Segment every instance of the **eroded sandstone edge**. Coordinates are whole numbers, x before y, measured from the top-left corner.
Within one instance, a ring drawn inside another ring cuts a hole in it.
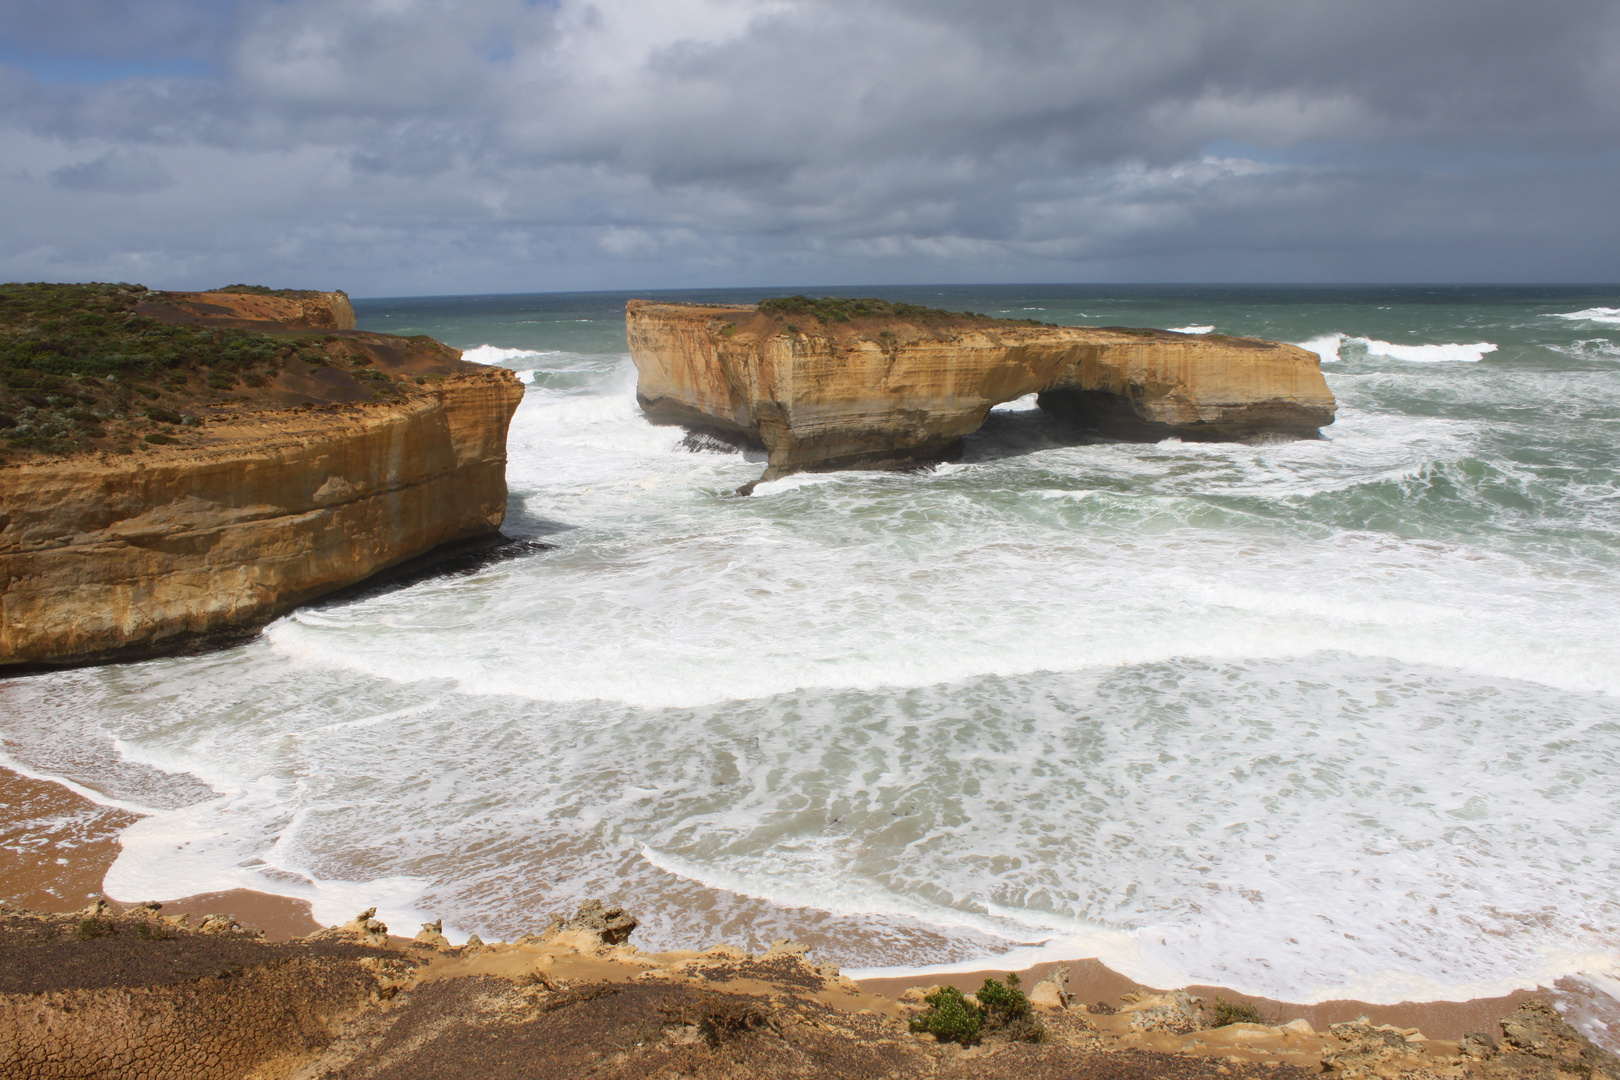
[[[1297,1077],[1327,1073],[1349,1080],[1620,1080],[1620,1061],[1582,1037],[1542,1000],[1524,1001],[1490,1030],[1447,1041],[1362,1018],[1317,1031],[1302,1019],[1235,1017],[1231,1005],[1183,991],[1128,993],[1118,1007],[1071,998],[1066,967],[1051,971],[1022,999],[1018,1023],[991,1023],[965,1043],[923,1030],[943,998],[983,1010],[987,1003],[918,986],[892,996],[867,991],[785,939],[756,955],[732,946],[644,954],[628,942],[637,921],[623,909],[593,901],[512,943],[449,945],[438,923],[425,924],[412,942],[391,936],[372,910],[293,942],[271,943],[224,916],[208,916],[195,926],[147,904],[119,913],[100,901],[70,916],[0,908],[0,1075],[28,1080],[92,1077],[305,1080],[459,1077],[974,1077],[978,1078]]]

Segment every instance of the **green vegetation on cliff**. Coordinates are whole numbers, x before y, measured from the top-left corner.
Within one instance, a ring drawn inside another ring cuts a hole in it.
[[[298,299],[315,297],[324,295],[317,290],[273,289],[266,286],[239,284],[232,284],[213,291],[223,293]]]
[[[1002,319],[971,312],[957,312],[876,298],[811,297],[800,294],[763,300],[758,305],[759,312],[779,318],[803,316],[815,317],[821,324],[844,323],[859,319],[894,319],[925,324],[947,321],[971,320],[992,323],[1009,323],[1019,325],[1052,325],[1029,319]]]
[[[140,443],[173,444],[177,426],[198,424],[195,406],[229,403],[233,392],[251,397],[296,359],[312,370],[329,363],[333,335],[305,331],[271,334],[230,327],[209,327],[166,321],[139,313],[137,305],[169,296],[129,284],[11,283],[0,285],[0,454],[66,454],[99,449],[125,453]],[[384,378],[375,385],[378,394],[392,390]],[[233,286],[234,291],[259,292],[255,287]],[[291,291],[265,292],[270,295],[298,295]]]
[[[964,1045],[975,1045],[983,1034],[997,1034],[1014,1041],[1042,1043],[1048,1037],[1044,1026],[1034,1017],[1027,997],[1019,987],[1019,975],[1010,972],[1005,983],[988,977],[970,1002],[957,987],[947,985],[934,990],[924,998],[925,1010],[909,1022],[911,1032],[932,1034],[942,1042],[958,1042]]]

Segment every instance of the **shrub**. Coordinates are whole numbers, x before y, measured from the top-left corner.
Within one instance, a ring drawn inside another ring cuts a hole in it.
[[[924,1000],[928,1008],[909,1022],[911,1032],[932,1034],[941,1042],[958,1042],[964,1045],[972,1045],[978,1042],[983,1025],[983,1013],[979,1008],[969,1003],[958,988],[945,986],[927,995]]]
[[[92,917],[79,920],[75,927],[74,936],[80,940],[92,940],[113,934],[116,930],[110,921]]]
[[[245,294],[289,298],[301,298],[321,295],[319,291],[313,290],[283,289],[274,289],[264,286],[240,284],[232,284],[211,291],[223,293]]]
[[[976,995],[985,1016],[985,1025],[988,1030],[1002,1032],[1015,1041],[1044,1042],[1046,1037],[1044,1026],[1034,1017],[1027,997],[1019,987],[1020,979],[1016,973],[1009,973],[1005,984],[988,977]]]
[[[1016,1041],[1044,1042],[1047,1036],[1044,1026],[1034,1017],[1027,997],[1019,988],[1019,976],[1009,972],[1006,983],[987,978],[975,996],[978,1003],[973,1005],[956,987],[944,986],[925,997],[926,1010],[910,1021],[910,1031],[932,1034],[941,1041],[974,1045],[985,1034],[1000,1035]]]
[[[983,322],[997,322],[1027,325],[1052,325],[1029,319],[996,319],[986,315],[967,312],[960,313],[918,305],[875,298],[811,297],[800,294],[791,296],[765,299],[758,304],[758,311],[779,318],[809,314],[823,324],[849,322],[854,319],[877,318],[897,318],[924,324],[949,320],[968,319]]]
[[[1250,1002],[1229,1002],[1216,995],[1212,1007],[1215,1017],[1215,1027],[1221,1027],[1235,1023],[1245,1023],[1264,1024],[1268,1022],[1258,1009]]]

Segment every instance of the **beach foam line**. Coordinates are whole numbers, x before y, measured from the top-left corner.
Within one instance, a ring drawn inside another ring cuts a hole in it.
[[[1179,327],[1167,328],[1170,332],[1199,335],[1212,333],[1215,328],[1213,324],[1208,325],[1192,325]]]
[[[1199,978],[1143,955],[1139,943],[1153,935],[1150,929],[1116,932],[1119,937],[1084,935],[1056,937],[1037,945],[1016,947],[1002,954],[946,964],[856,968],[844,968],[842,973],[858,982],[871,979],[907,979],[926,986],[945,976],[997,970],[1024,970],[1037,965],[1095,959],[1112,971],[1145,986],[1167,988],[1195,985],[1225,985],[1243,995],[1288,1001],[1307,1006],[1346,999],[1381,1006],[1428,1002],[1461,1002],[1506,996],[1515,992],[1553,986],[1561,980],[1579,979],[1606,993],[1620,985],[1614,972],[1620,969],[1620,957],[1559,952],[1548,956],[1540,969],[1526,976],[1487,981],[1451,983],[1406,971],[1361,973],[1347,972],[1342,982],[1315,985],[1303,993],[1249,983],[1226,972],[1221,978]]]
[[[19,762],[4,751],[0,749],[0,766],[27,778],[60,786],[97,805],[145,816],[159,815],[163,811],[130,801],[115,799],[96,790],[59,775],[32,768]]]
[[[858,982],[869,979],[909,979],[926,986],[944,976],[994,970],[1023,971],[1036,965],[1091,959],[1145,986],[1227,985],[1245,995],[1276,998],[1308,1005],[1346,999],[1378,1005],[1500,997],[1570,978],[1594,979],[1594,973],[1620,972],[1620,955],[1548,950],[1533,972],[1498,979],[1450,982],[1409,971],[1345,972],[1343,979],[1302,988],[1271,986],[1245,980],[1239,972],[1190,972],[1159,954],[1154,941],[1166,931],[1154,925],[1117,929],[1055,914],[988,905],[982,915],[923,903],[890,894],[849,896],[841,887],[810,891],[780,882],[766,883],[712,867],[704,867],[638,843],[642,857],[658,869],[704,886],[790,908],[807,908],[836,914],[912,918],[942,929],[959,926],[1004,939],[1026,929],[1030,936],[1050,935],[1046,940],[964,960],[940,964],[845,967],[842,973]]]
[[[275,879],[249,867],[219,865],[207,854],[185,850],[215,832],[199,825],[198,814],[233,796],[229,794],[176,810],[161,810],[109,796],[64,777],[24,765],[0,749],[0,766],[32,780],[58,785],[95,804],[142,816],[118,835],[122,850],[102,884],[108,897],[120,903],[138,903],[158,896],[188,895],[241,889],[310,902],[314,917],[324,924],[343,923],[368,906],[377,906],[384,919],[404,928],[426,919],[415,903],[425,890],[425,883],[414,878],[392,877],[356,882],[322,880],[266,861],[263,868],[279,872]],[[287,880],[279,875],[298,875],[308,884]]]
[[[264,798],[266,785],[261,783],[183,808],[150,813],[120,833],[121,852],[105,876],[103,887],[108,897],[121,903],[134,903],[155,897],[227,892],[238,889],[309,902],[312,916],[323,925],[343,924],[364,908],[377,907],[378,917],[396,931],[410,937],[418,923],[431,919],[418,905],[429,884],[421,879],[399,875],[356,881],[321,879],[276,857],[298,825],[302,813],[294,813],[292,821],[274,833],[274,840],[263,849],[222,827],[216,817],[223,805]]]

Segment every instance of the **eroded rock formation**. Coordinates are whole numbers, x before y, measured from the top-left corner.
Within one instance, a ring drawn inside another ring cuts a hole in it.
[[[1043,408],[1106,434],[1131,438],[1239,439],[1261,436],[1315,437],[1333,418],[1336,406],[1314,354],[1296,346],[1256,340],[1149,330],[1055,327],[944,313],[883,315],[829,321],[751,308],[697,306],[631,300],[627,309],[628,340],[638,372],[638,400],[649,419],[725,433],[762,444],[770,455],[766,479],[801,470],[899,466],[946,456],[960,437],[979,428],[992,406],[1036,392]]]
[[[103,451],[34,456],[0,467],[0,666],[80,662],[153,653],[254,628],[307,601],[452,542],[495,533],[506,509],[506,433],[524,388],[509,371],[461,361],[458,351],[425,338],[406,339],[342,328],[354,319],[343,294],[302,294],[292,299],[240,293],[154,294],[146,317],[275,331],[299,351],[247,384],[216,392],[193,374],[185,411],[131,399],[128,422],[109,417],[100,442],[117,444],[116,425],[142,423],[165,433]],[[169,384],[157,383],[148,396],[170,402]],[[65,394],[81,383],[57,378]],[[287,324],[264,321],[264,315],[293,319]]]
[[[635,1080],[680,1076],[718,1080],[938,1077],[942,1080],[1027,1080],[1032,1077],[1086,1077],[1095,1080],[1301,1080],[1324,1073],[1347,1080],[1617,1080],[1620,1064],[1537,1000],[1501,1020],[1501,1040],[1472,1034],[1458,1044],[1360,1018],[1318,1033],[1306,1021],[1213,1023],[1205,1002],[1183,992],[1127,994],[1120,1011],[1065,1001],[1066,968],[1053,969],[1023,1007],[987,979],[977,994],[943,993],[937,984],[886,997],[809,960],[803,945],[781,940],[758,956],[731,945],[650,954],[602,932],[618,910],[591,902],[571,930],[563,919],[516,942],[451,946],[431,923],[415,944],[389,938],[372,911],[294,942],[270,943],[219,915],[212,933],[193,931],[152,904],[118,914],[99,904],[70,916],[0,909],[0,1076],[44,1080],[107,1076],[140,1080],[409,1080],[583,1076]],[[949,998],[958,1010],[1006,1014],[971,1033],[920,1022]]]

